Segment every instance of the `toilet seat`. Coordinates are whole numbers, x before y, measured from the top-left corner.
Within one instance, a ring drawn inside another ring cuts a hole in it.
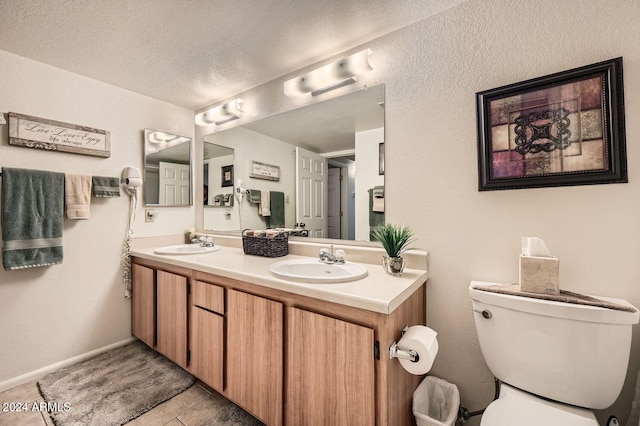
[[[522,426],[557,425],[570,426],[595,426],[599,425],[593,413],[586,409],[566,405],[545,400],[502,383],[499,398],[490,404],[485,411],[480,422],[480,426],[511,426],[515,425]]]

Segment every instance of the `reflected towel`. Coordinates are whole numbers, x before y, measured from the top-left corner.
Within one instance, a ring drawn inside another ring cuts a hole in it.
[[[93,197],[102,198],[109,198],[120,197],[120,181],[118,177],[114,177],[92,176],[92,193]]]
[[[372,188],[373,190],[373,196],[377,198],[384,198],[384,186],[376,186]]]
[[[261,201],[261,191],[257,190],[247,189],[246,191],[247,201],[252,203],[259,204]]]
[[[385,216],[384,215],[384,198],[376,197],[374,195],[375,188],[373,188],[368,191],[369,193],[369,223],[370,227],[378,227],[384,225]],[[382,200],[382,210],[380,211],[375,209],[376,200]]]
[[[223,200],[223,205],[229,207],[233,206],[234,204],[234,198],[233,194],[225,194]]]
[[[270,196],[270,191],[266,191],[264,190],[262,191],[261,192],[261,199],[259,208],[259,212],[261,216],[271,216],[271,212],[270,205],[271,207]]]
[[[273,228],[280,227],[284,227],[285,223],[285,215],[284,196],[284,192],[272,191],[270,194],[270,207],[271,215],[268,220],[269,227]]]
[[[3,167],[2,186],[2,213],[3,265],[5,270],[19,269],[59,264],[63,262],[62,240],[64,204],[64,174],[36,170],[18,169]]]
[[[65,200],[66,218],[73,220],[86,220],[90,218],[90,204],[92,180],[91,176],[83,175],[65,174]]]
[[[371,192],[373,196],[372,211],[380,213],[384,212],[384,186],[376,186],[372,188]]]

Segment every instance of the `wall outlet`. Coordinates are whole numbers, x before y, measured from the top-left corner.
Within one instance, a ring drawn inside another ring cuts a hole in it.
[[[158,211],[150,209],[145,209],[145,222],[155,222],[156,218],[159,214]]]

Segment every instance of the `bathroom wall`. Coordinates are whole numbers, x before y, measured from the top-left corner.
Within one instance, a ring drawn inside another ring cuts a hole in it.
[[[636,26],[640,16],[640,2],[633,0],[606,2],[596,0],[538,1],[474,0],[344,53],[352,53],[369,46],[374,52],[370,59],[374,70],[362,76],[356,85],[314,98],[285,99],[281,83],[298,72],[241,94],[249,113],[242,120],[252,120],[365,87],[385,82],[386,216],[390,223],[412,226],[419,240],[413,245],[430,251],[430,278],[427,290],[427,324],[439,333],[440,351],[432,373],[459,385],[463,405],[472,410],[484,408],[493,398],[493,381],[479,350],[468,294],[470,280],[517,282],[520,236],[539,236],[545,240],[553,253],[560,258],[560,287],[577,292],[623,298],[640,307],[640,270],[636,267],[640,256],[640,184],[638,180],[640,123],[636,118],[640,113],[640,32]],[[630,183],[484,192],[477,192],[477,146],[475,92],[489,89],[617,57],[624,56],[627,151]],[[629,372],[621,397],[612,407],[597,414],[603,423],[610,413],[619,416],[624,424],[629,412],[640,361],[640,328],[636,325]],[[212,132],[210,128],[196,128],[196,136]]]
[[[368,190],[378,185],[384,185],[384,175],[379,175],[379,143],[384,142],[384,128],[380,128],[356,133],[355,138],[355,150],[357,161],[357,166],[355,184],[355,199],[356,210],[355,227],[355,240],[369,240],[370,231],[369,222],[369,195]]]
[[[29,377],[28,373],[111,344],[130,338],[130,300],[124,298],[120,252],[128,221],[129,199],[124,193],[120,198],[92,200],[91,217],[88,221],[65,221],[63,236],[64,260],[61,265],[13,271],[0,270],[0,390]],[[142,167],[144,127],[193,137],[193,111],[143,96],[5,52],[0,50],[0,111],[19,113],[107,130],[111,131],[111,156],[107,158],[32,149],[7,144],[8,125],[0,127],[0,167],[17,167],[92,175],[119,176],[125,166]],[[143,206],[138,204],[133,236],[146,236],[182,233],[186,227],[194,227],[194,207],[156,208],[160,213],[155,223],[144,223]]]
[[[234,155],[228,155],[217,157],[204,161],[208,166],[208,178],[209,207],[204,208],[205,223],[215,223],[218,231],[236,231],[240,230],[236,210],[233,206],[217,206],[213,207],[214,203],[213,198],[219,194],[233,194],[234,186],[228,186],[222,187],[223,180],[222,177],[222,168],[234,164]]]
[[[282,141],[251,130],[239,127],[232,131],[218,133],[210,140],[216,144],[234,149],[234,184],[239,179],[243,180],[247,189],[277,191],[283,192],[290,200],[295,199],[295,146]],[[245,198],[241,205],[242,222],[241,227],[237,208],[234,208],[231,218],[232,225],[222,225],[229,229],[266,229],[266,219],[258,214],[258,204],[248,203]],[[280,167],[280,181],[274,181],[249,177],[252,160]],[[295,204],[285,200],[285,227],[293,227],[295,220]],[[207,229],[224,230],[218,226],[219,219],[208,223]]]

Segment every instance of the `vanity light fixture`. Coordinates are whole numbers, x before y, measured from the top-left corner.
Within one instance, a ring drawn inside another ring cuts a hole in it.
[[[242,109],[243,99],[236,99],[234,100],[219,106],[210,109],[195,116],[195,123],[200,126],[204,126],[210,124],[220,125],[236,119],[240,118],[245,111]]]
[[[368,58],[373,52],[370,48],[363,51],[353,54],[342,59],[311,71],[305,74],[289,80],[284,83],[284,94],[289,97],[293,97],[304,94],[309,93],[314,96],[357,82],[357,76],[373,69],[369,63]]]

